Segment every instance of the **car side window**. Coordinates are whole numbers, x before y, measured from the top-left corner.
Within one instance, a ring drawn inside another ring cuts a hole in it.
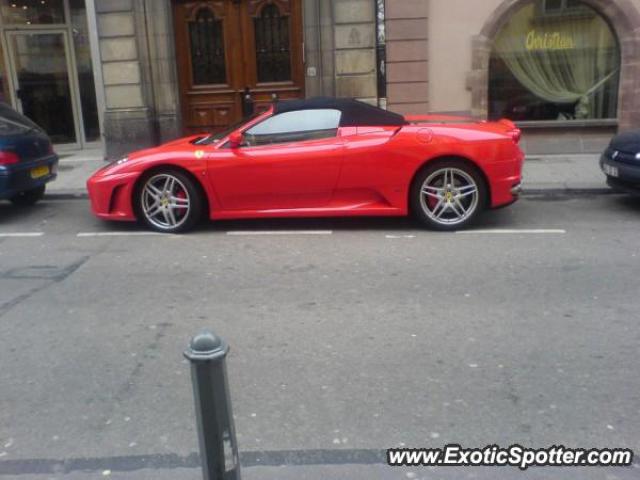
[[[312,110],[305,110],[286,112],[275,115],[252,127],[245,132],[244,137],[245,146],[254,146],[296,142],[310,140],[336,137],[342,113],[338,110],[330,109],[314,109]]]

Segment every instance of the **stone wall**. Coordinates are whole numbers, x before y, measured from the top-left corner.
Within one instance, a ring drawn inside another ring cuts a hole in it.
[[[95,0],[101,61],[105,92],[104,133],[107,158],[116,158],[134,150],[154,145],[180,135],[178,112],[177,81],[170,0]]]
[[[375,0],[303,0],[305,45],[306,97],[323,96],[354,97],[376,104],[377,100],[376,35]]]
[[[353,97],[373,103],[377,102],[376,38],[375,2],[371,0],[333,0],[335,63],[335,94],[339,97]]]
[[[428,22],[429,0],[386,0],[386,22],[387,76],[387,101],[388,109],[404,114],[415,113],[427,113],[429,107],[428,96]]]
[[[182,135],[180,114],[179,85],[177,70],[171,0],[144,0],[144,11],[139,15],[140,31],[146,31],[146,36],[139,41],[146,43],[146,54],[142,56],[143,64],[146,69],[148,81],[145,86],[148,90],[147,95],[150,100],[149,104],[155,116],[157,138],[159,142],[165,142],[176,138]]]
[[[324,0],[304,0],[303,4],[305,51],[305,84],[307,97],[324,96],[335,96],[335,80],[334,35],[333,16],[331,3]]]
[[[143,76],[138,38],[134,0],[95,0],[105,96],[104,133],[107,158],[116,158],[131,149],[153,144],[154,136],[152,121],[143,87]]]

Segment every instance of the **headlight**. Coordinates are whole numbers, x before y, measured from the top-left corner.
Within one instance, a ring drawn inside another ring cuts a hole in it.
[[[112,161],[101,168],[97,171],[104,173],[121,165],[128,161],[128,157],[124,157],[116,161]]]

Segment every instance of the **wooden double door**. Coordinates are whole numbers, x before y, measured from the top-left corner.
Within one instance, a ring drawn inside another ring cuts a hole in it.
[[[304,95],[303,49],[301,0],[206,0],[196,1],[174,0],[174,12],[176,44],[183,122],[185,133],[214,132],[221,130],[243,119],[243,98],[246,87],[250,90],[257,111],[268,108],[275,93],[281,99],[300,98]]]

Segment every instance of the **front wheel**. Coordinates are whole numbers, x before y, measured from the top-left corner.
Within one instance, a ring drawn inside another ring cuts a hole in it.
[[[484,180],[478,171],[464,162],[452,160],[438,163],[428,167],[419,174],[412,187],[411,196],[411,202],[412,210],[417,218],[425,225],[436,230],[445,231],[452,231],[461,229],[473,222],[485,207],[487,199],[487,188]]]
[[[44,185],[34,189],[18,193],[17,195],[13,196],[10,200],[14,205],[24,207],[33,206],[44,197],[46,188]]]
[[[200,192],[193,180],[183,173],[171,170],[156,172],[143,180],[136,194],[138,216],[147,226],[156,231],[164,233],[179,233],[187,231],[193,228],[201,217],[202,209],[202,200]]]

